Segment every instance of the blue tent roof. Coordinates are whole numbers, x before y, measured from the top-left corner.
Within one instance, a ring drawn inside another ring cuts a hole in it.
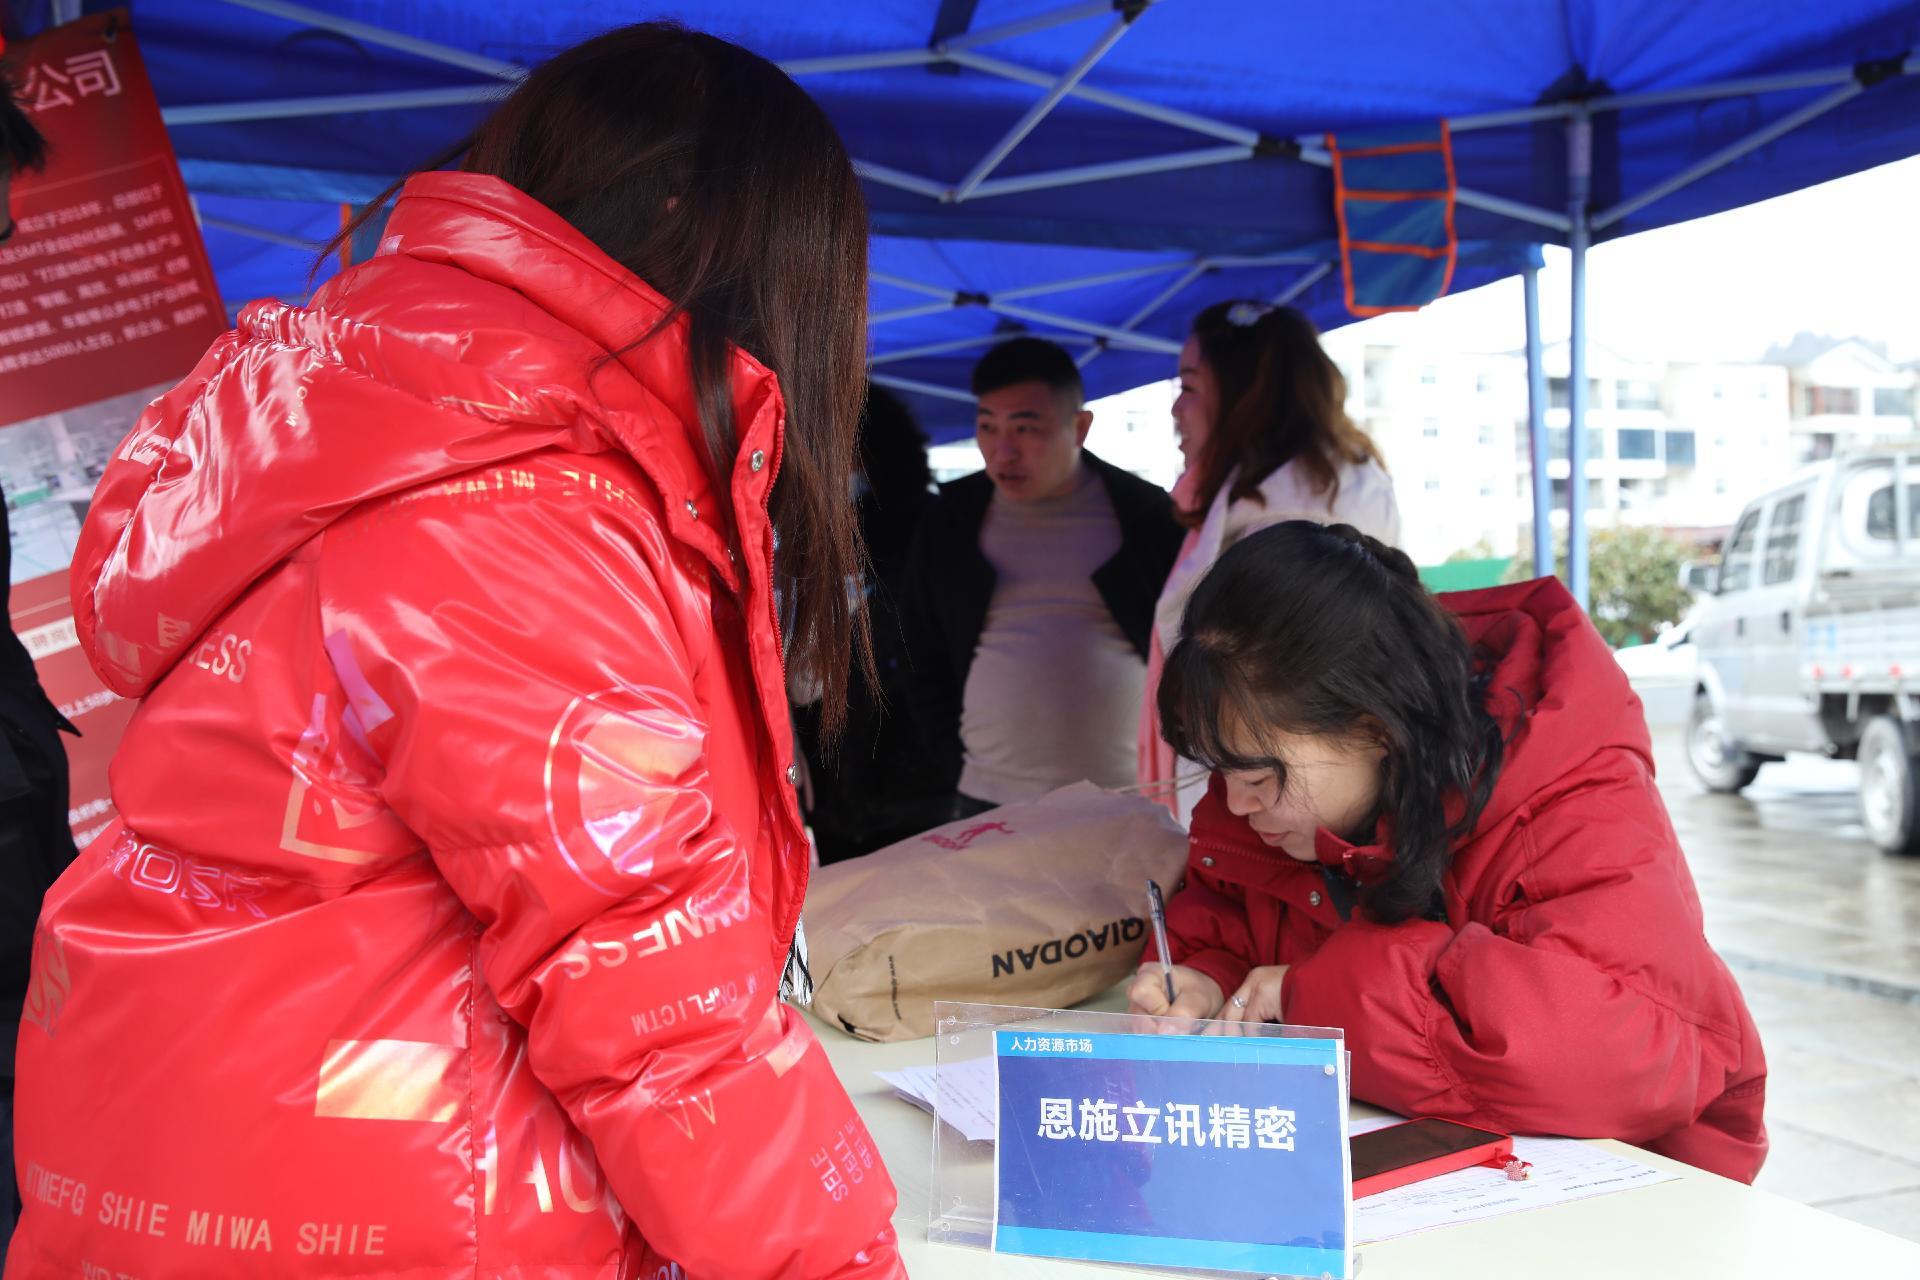
[[[332,234],[342,201],[363,201],[464,134],[521,67],[618,21],[672,16],[781,60],[827,106],[866,172],[875,228],[874,347],[880,373],[903,381],[957,389],[979,348],[951,346],[1015,326],[1109,344],[1085,366],[1096,395],[1161,376],[1192,312],[1216,298],[1289,292],[1326,326],[1343,321],[1331,179],[1321,149],[1326,131],[1449,119],[1461,198],[1455,292],[1512,273],[1567,236],[1567,116],[1578,102],[1593,105],[1593,207],[1600,239],[1723,210],[1920,152],[1920,38],[1920,5],[1908,0],[1349,0],[1322,6],[1255,0],[889,0],[825,5],[759,0],[613,4],[600,0],[320,0],[308,11],[279,0],[141,0],[133,20],[190,186],[200,194],[216,268],[228,300],[301,291],[311,255],[254,234],[263,230],[298,244]],[[1064,72],[1091,69],[988,175],[974,170]],[[1642,207],[1622,203],[1800,114],[1808,121]],[[306,114],[286,100],[403,93],[437,105]],[[948,398],[915,399],[934,428],[964,426],[964,406]],[[1062,172],[1111,165],[1123,172],[1153,158],[1176,168],[1069,183]],[[1108,282],[1006,299],[1008,290],[1088,277]],[[904,64],[848,69],[845,58],[864,55]],[[1765,78],[1703,99],[1692,89]],[[944,290],[988,301],[936,307]]]

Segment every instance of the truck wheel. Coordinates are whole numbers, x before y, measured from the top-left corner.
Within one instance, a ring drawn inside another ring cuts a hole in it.
[[[1905,854],[1920,852],[1920,771],[1908,749],[1906,735],[1898,719],[1883,714],[1870,720],[1862,733],[1858,753],[1861,776],[1860,785],[1864,825],[1871,840],[1885,852]]]
[[[1696,694],[1687,732],[1687,758],[1692,771],[1701,784],[1711,792],[1727,794],[1739,792],[1754,781],[1763,763],[1760,758],[1739,748],[1727,735],[1722,719],[1710,696],[1703,690]]]

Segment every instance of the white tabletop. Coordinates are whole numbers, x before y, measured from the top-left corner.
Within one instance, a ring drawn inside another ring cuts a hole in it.
[[[1489,1280],[1493,1277],[1564,1280],[1664,1276],[1695,1280],[1809,1280],[1813,1277],[1920,1277],[1920,1245],[1625,1145],[1606,1141],[1598,1145],[1681,1174],[1680,1179],[1548,1208],[1363,1246],[1357,1250],[1361,1280]],[[989,1277],[999,1280],[1065,1280],[1090,1274],[1090,1264],[1001,1255],[928,1241],[933,1117],[895,1096],[872,1072],[933,1063],[933,1040],[871,1045],[814,1021],[816,1033],[875,1138],[900,1194],[895,1221],[907,1269],[914,1280]],[[1127,1271],[1102,1265],[1091,1271]]]

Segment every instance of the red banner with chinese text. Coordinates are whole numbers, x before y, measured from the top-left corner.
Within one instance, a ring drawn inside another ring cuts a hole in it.
[[[8,47],[5,61],[27,113],[50,143],[46,172],[15,175],[10,196],[16,233],[0,249],[0,486],[6,497],[12,544],[11,621],[34,658],[43,687],[85,736],[69,742],[72,826],[83,847],[112,816],[106,769],[133,707],[104,689],[76,644],[66,572],[92,490],[109,458],[151,397],[187,373],[225,326],[225,311],[127,14],[122,10],[89,16]]]

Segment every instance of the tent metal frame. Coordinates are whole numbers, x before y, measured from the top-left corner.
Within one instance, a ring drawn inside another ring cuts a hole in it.
[[[1137,20],[1163,0],[1081,0],[1028,18],[947,36],[925,47],[796,59],[783,65],[795,77],[944,64],[1043,89],[1042,95],[963,177],[951,183],[856,158],[861,178],[946,205],[1272,157],[1325,167],[1333,162],[1319,135],[1278,138],[1235,124],[1097,88],[1085,80]],[[1594,236],[1850,101],[1882,81],[1920,73],[1920,55],[1904,59],[1640,93],[1617,94],[1448,118],[1452,133],[1563,120],[1567,131],[1570,199],[1565,213],[1459,186],[1457,203],[1564,234],[1572,254],[1569,414],[1569,588],[1584,606],[1588,597],[1586,506],[1586,255]],[[1597,114],[1825,87],[1832,89],[1645,190],[1598,211],[1590,209],[1592,120]],[[379,93],[176,106],[162,112],[170,127],[467,104],[497,99],[527,73],[524,67],[283,0],[223,0],[227,3],[484,75],[483,83]],[[1069,97],[1206,136],[1216,146],[1000,178],[993,177],[1040,123]],[[1136,274],[1183,273],[1169,288],[1117,328],[1023,306],[1018,299],[1129,278],[1135,273],[1020,288],[994,297],[879,276],[874,279],[942,300],[875,314],[869,321],[876,326],[970,305],[1095,341],[1079,360],[1090,364],[1108,344],[1143,350],[1179,350],[1177,345],[1138,328],[1201,275],[1225,263],[1188,260]],[[1551,537],[1541,493],[1549,492],[1540,369],[1537,273],[1525,274],[1535,519],[1535,566],[1543,574],[1553,572]],[[1109,20],[1083,54],[1062,72],[1029,67],[978,52],[982,47],[1097,18]],[[964,391],[889,375],[875,377],[885,385],[948,399],[972,401]],[[1323,259],[1318,268],[1277,296],[1283,301],[1297,296],[1333,269]],[[897,352],[876,359],[876,365],[907,358]]]

